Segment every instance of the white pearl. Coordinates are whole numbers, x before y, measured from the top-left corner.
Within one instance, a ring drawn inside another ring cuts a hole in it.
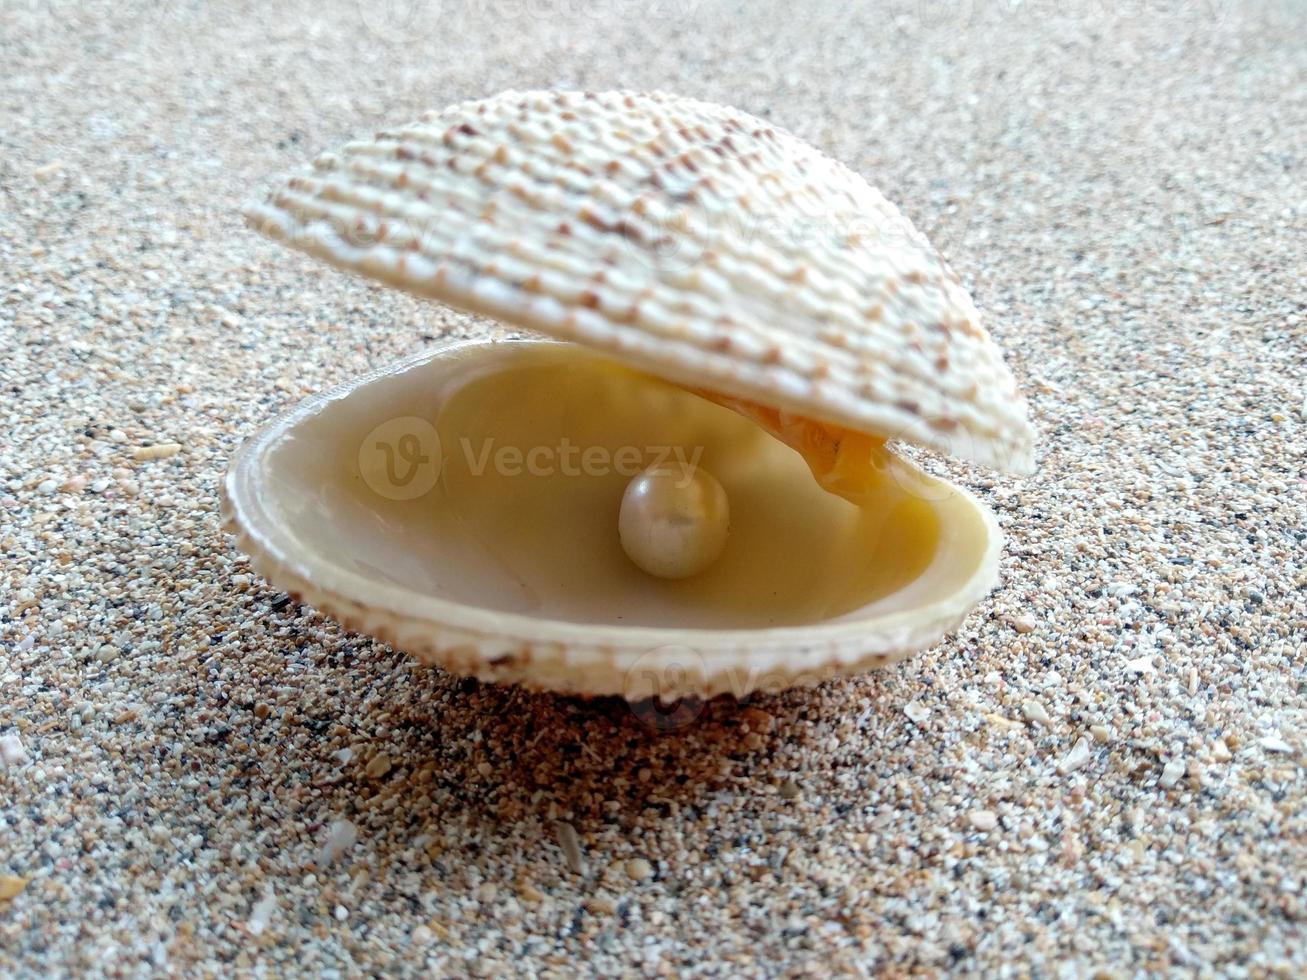
[[[666,463],[653,466],[631,480],[624,493],[619,516],[619,534],[624,551],[636,565],[651,575],[671,579],[684,578],[701,572],[717,560],[725,547],[729,526],[729,503],[722,485],[702,468],[682,463]]]

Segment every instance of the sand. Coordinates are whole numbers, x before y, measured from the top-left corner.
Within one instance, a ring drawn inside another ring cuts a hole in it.
[[[948,971],[1124,976],[1150,970],[1261,975],[1307,971],[1307,541],[1304,152],[1307,128],[1303,5],[1223,0],[1057,3],[739,4],[693,0],[380,4],[75,4],[19,1],[0,8],[0,427],[0,975],[276,972],[570,975],[574,971],[718,975]],[[954,261],[1029,395],[1041,438],[1040,472],[1021,481],[939,460],[931,463],[985,497],[1009,534],[1001,585],[953,638],[889,671],[811,689],[642,717],[622,703],[530,695],[429,671],[294,604],[253,575],[219,526],[215,486],[234,447],[276,412],[311,392],[451,335],[483,335],[490,325],[341,275],[263,241],[240,225],[238,203],[319,150],[456,100],[515,86],[661,87],[742,106],[819,144],[879,184]]]

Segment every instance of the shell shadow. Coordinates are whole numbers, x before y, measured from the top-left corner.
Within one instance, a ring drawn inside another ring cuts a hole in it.
[[[479,808],[499,819],[516,820],[525,817],[613,820],[614,815],[638,813],[651,806],[664,811],[695,803],[731,778],[733,768],[747,759],[752,779],[766,779],[771,745],[804,709],[803,692],[752,697],[742,702],[728,695],[705,701],[628,703],[619,697],[582,698],[504,687],[449,675],[435,669],[414,669],[411,688],[399,707],[413,759],[440,758],[440,782],[458,793],[464,805]],[[450,743],[451,724],[459,726],[459,737]]]

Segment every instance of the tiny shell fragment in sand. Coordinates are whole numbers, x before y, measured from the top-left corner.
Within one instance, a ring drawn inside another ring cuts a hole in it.
[[[903,710],[905,715],[917,725],[921,725],[930,717],[930,710],[916,701],[911,701],[904,705]]]
[[[132,454],[134,459],[141,461],[171,458],[179,453],[183,448],[181,444],[175,443],[163,443],[146,446],[141,446],[134,449]]]
[[[653,874],[652,867],[648,861],[642,858],[632,858],[626,862],[625,869],[628,876],[635,881],[642,881],[650,877]]]
[[[24,890],[28,882],[28,878],[3,873],[0,877],[0,901],[7,901],[14,898]]]
[[[252,935],[257,937],[263,933],[277,907],[276,895],[270,890],[252,908],[246,927]]]
[[[337,820],[330,825],[327,837],[317,856],[316,864],[320,867],[325,867],[333,863],[354,846],[358,839],[358,832],[354,825],[348,820]]]
[[[17,734],[11,733],[0,737],[0,763],[6,768],[16,767],[27,760],[27,754],[20,738]]]
[[[1051,719],[1046,710],[1040,702],[1033,700],[1028,700],[1023,703],[1022,709],[1024,716],[1028,721],[1048,727],[1051,723]]]
[[[586,864],[577,833],[575,829],[570,823],[560,821],[555,823],[554,827],[557,840],[568,867],[573,872],[579,874],[585,874]]]
[[[1183,775],[1185,770],[1185,765],[1183,760],[1177,758],[1171,760],[1166,763],[1159,779],[1159,786],[1169,789],[1175,786]]]
[[[1028,613],[1024,613],[1011,618],[1010,622],[1015,631],[1022,634],[1027,634],[1033,632],[1037,627],[1037,622],[1034,616]]]
[[[1083,767],[1090,759],[1090,747],[1088,738],[1082,736],[1075,744],[1069,753],[1058,763],[1057,770],[1060,774],[1067,774]]]

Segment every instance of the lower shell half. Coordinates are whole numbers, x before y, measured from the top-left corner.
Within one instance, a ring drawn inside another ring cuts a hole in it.
[[[858,504],[821,488],[803,456],[748,418],[716,402],[573,345],[539,341],[464,342],[436,349],[305,400],[248,441],[233,460],[222,486],[223,519],[254,567],[274,585],[360,633],[369,634],[432,665],[485,680],[576,694],[670,699],[775,690],[886,665],[936,642],[959,623],[996,582],[1001,537],[991,513],[967,491],[924,473],[887,449],[868,463]],[[712,566],[686,579],[660,579],[641,570],[625,555],[617,529],[623,493],[634,475],[668,460],[704,468],[721,483],[731,506],[726,546]]]

